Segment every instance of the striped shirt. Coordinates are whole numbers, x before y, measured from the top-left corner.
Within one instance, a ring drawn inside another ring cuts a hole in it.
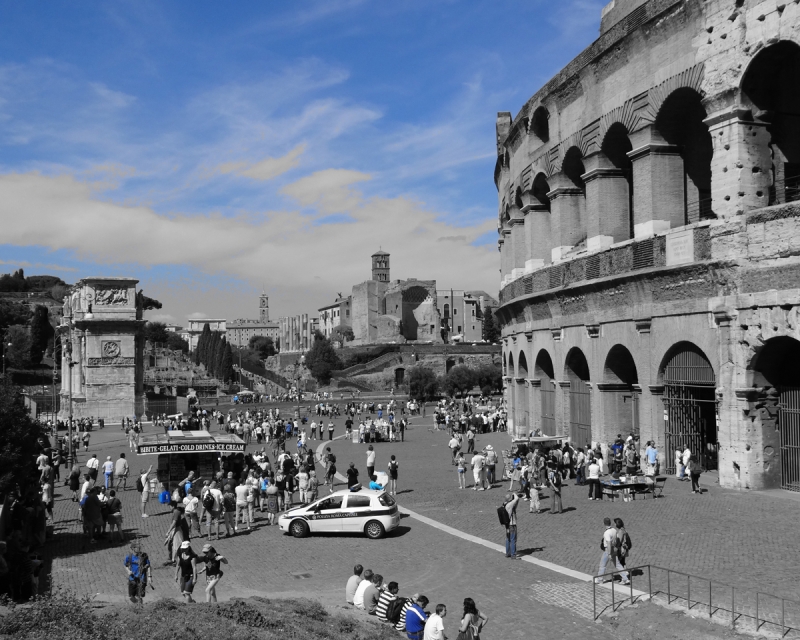
[[[410,607],[415,603],[410,599],[405,602],[402,609],[399,621],[395,625],[395,629],[399,631],[405,631],[406,617],[407,612]]]
[[[387,610],[390,602],[394,601],[397,596],[393,594],[387,589],[381,592],[376,608],[376,616],[381,620],[385,622],[387,621]]]

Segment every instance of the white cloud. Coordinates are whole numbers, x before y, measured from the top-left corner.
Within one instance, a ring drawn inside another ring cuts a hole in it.
[[[343,170],[328,170],[314,173],[284,187],[284,193],[312,212],[275,211],[231,217],[217,215],[159,214],[144,206],[125,206],[100,200],[91,186],[68,175],[49,177],[37,173],[0,175],[0,227],[4,229],[3,241],[10,244],[71,251],[82,259],[108,265],[130,264],[134,276],[141,267],[165,265],[185,266],[206,274],[226,274],[259,289],[266,283],[282,302],[281,309],[310,312],[325,303],[334,293],[369,278],[370,256],[380,245],[393,255],[392,278],[437,279],[442,286],[493,291],[497,283],[497,257],[494,248],[470,244],[493,227],[494,220],[464,228],[443,222],[438,214],[410,198],[366,198],[352,185],[370,179],[368,174]],[[345,213],[352,222],[314,226],[315,220],[331,213]],[[211,298],[205,303],[211,314],[227,317],[226,308],[217,308]]]
[[[277,158],[269,157],[254,163],[250,163],[245,161],[224,163],[216,167],[216,172],[224,174],[233,174],[245,177],[258,181],[268,181],[300,165],[300,157],[305,149],[305,144],[300,144],[285,155]]]

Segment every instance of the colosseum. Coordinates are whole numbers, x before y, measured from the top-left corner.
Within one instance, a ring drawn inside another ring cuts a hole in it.
[[[619,432],[658,443],[662,471],[674,472],[674,450],[689,447],[707,469],[718,469],[721,486],[744,489],[780,488],[800,492],[800,129],[800,0],[614,0],[603,9],[599,37],[535,94],[516,114],[498,113],[495,181],[499,193],[500,305],[505,383],[511,433],[520,436],[540,428],[544,434],[567,434],[576,446],[611,443]]]

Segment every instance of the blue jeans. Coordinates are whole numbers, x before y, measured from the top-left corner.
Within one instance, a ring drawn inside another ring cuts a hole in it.
[[[108,489],[111,487],[112,483],[112,473],[105,473],[105,488]]]
[[[608,551],[604,551],[601,561],[599,570],[598,575],[603,576],[606,570],[607,565],[610,559]],[[619,560],[615,555],[614,559],[614,563],[617,571],[622,571],[620,575],[623,581],[627,581],[629,578],[628,573],[622,570],[624,569]],[[613,580],[613,576],[611,579]]]
[[[516,525],[508,525],[506,528],[506,557],[515,557],[516,555],[517,529]]]

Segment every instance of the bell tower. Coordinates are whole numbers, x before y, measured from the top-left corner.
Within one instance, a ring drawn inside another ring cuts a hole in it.
[[[372,255],[372,281],[389,282],[390,278],[390,254],[381,250]]]
[[[261,323],[265,323],[269,322],[269,309],[268,296],[264,293],[262,293],[259,298],[260,301],[259,306],[259,320]]]

